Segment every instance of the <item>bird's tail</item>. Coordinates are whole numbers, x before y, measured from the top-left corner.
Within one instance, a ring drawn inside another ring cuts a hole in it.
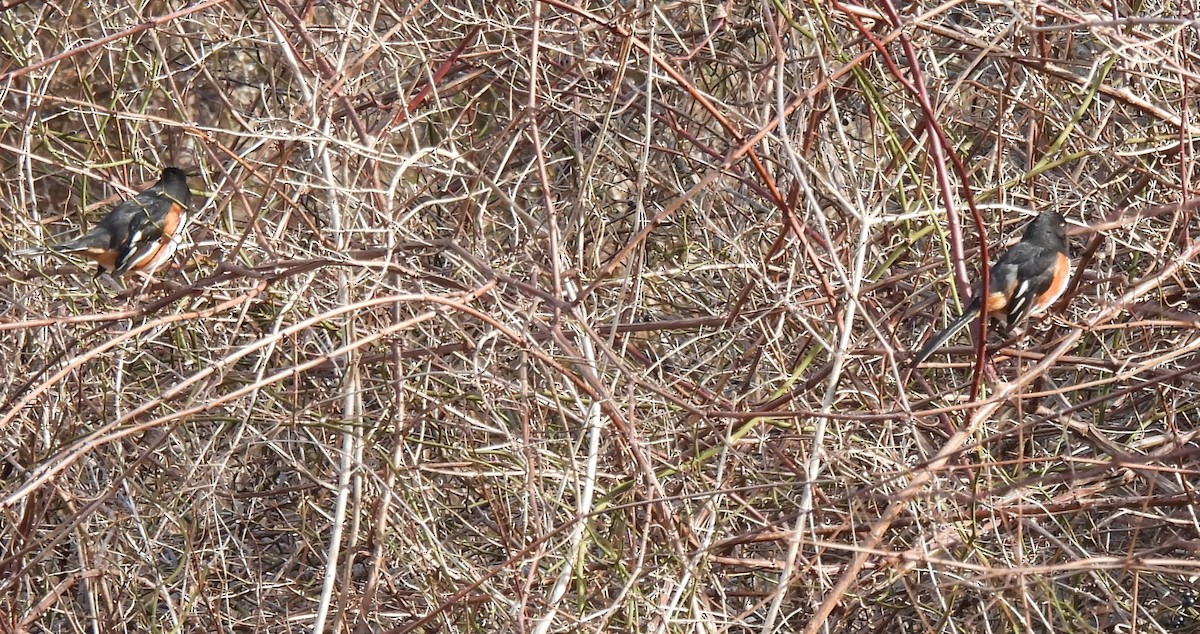
[[[11,251],[9,255],[16,257],[26,257],[44,254],[50,252],[49,247],[33,247],[35,248],[30,248]]]
[[[48,245],[11,251],[10,255],[16,257],[26,257],[46,254],[51,253],[70,253],[89,250],[95,246],[85,242],[81,238],[61,244],[55,245]]]
[[[980,314],[980,305],[978,301],[973,301],[967,308],[961,316],[944,329],[932,337],[929,341],[917,354],[910,363],[913,367],[924,361],[935,351],[946,343],[952,337],[975,319]]]

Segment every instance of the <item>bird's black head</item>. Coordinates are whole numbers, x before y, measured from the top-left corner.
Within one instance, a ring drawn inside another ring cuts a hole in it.
[[[162,172],[161,177],[155,188],[159,191],[186,208],[190,208],[191,196],[190,189],[187,182],[187,172],[177,167],[167,167]]]
[[[1055,211],[1045,211],[1040,214],[1029,224],[1024,233],[1023,240],[1062,250],[1067,250],[1066,222],[1062,215]]]
[[[167,167],[162,171],[161,180],[165,183],[186,183],[187,177],[187,173],[183,170],[177,167]]]

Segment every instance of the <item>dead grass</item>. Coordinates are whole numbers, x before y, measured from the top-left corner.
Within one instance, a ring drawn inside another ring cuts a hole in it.
[[[79,263],[51,258],[9,262],[0,295],[4,406],[0,411],[0,631],[360,632],[1183,631],[1200,628],[1193,606],[1200,524],[1195,514],[1200,327],[1195,237],[1197,22],[1171,5],[908,4],[899,18],[889,5],[734,3],[599,4],[262,2],[13,2],[0,16],[0,158],[4,251],[75,234],[169,164],[199,170],[191,249],[135,299],[96,289]],[[1058,208],[1073,222],[1077,284],[1059,317],[1038,321],[1030,339],[998,351],[977,399],[966,338],[911,375],[904,359],[957,306],[956,289],[978,268],[980,239],[997,248],[1025,222],[1021,208]]]

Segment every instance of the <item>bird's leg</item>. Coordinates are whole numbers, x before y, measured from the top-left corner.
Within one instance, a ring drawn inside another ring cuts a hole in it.
[[[116,293],[119,293],[125,289],[118,279],[115,278],[105,270],[100,268],[93,277],[93,281],[99,288]]]
[[[144,294],[149,286],[154,280],[153,273],[145,273],[143,281],[136,295],[140,296]]]
[[[1024,323],[1020,324],[1006,325],[1002,332],[1002,346],[1010,346],[1015,345],[1021,341],[1028,333],[1028,320]]]

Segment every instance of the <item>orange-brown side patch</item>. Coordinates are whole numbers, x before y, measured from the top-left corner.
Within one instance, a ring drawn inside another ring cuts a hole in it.
[[[1008,305],[1010,297],[1016,285],[1014,284],[1005,289],[990,288],[986,304],[986,312],[991,313],[1005,310]]]
[[[116,254],[113,250],[97,247],[92,247],[80,252],[80,253],[95,261],[106,270],[110,272],[115,270],[116,266]]]
[[[1065,254],[1059,253],[1057,262],[1056,275],[1050,286],[1045,292],[1038,296],[1037,301],[1039,308],[1043,308],[1054,302],[1066,289],[1070,276],[1070,267],[1068,258]]]

